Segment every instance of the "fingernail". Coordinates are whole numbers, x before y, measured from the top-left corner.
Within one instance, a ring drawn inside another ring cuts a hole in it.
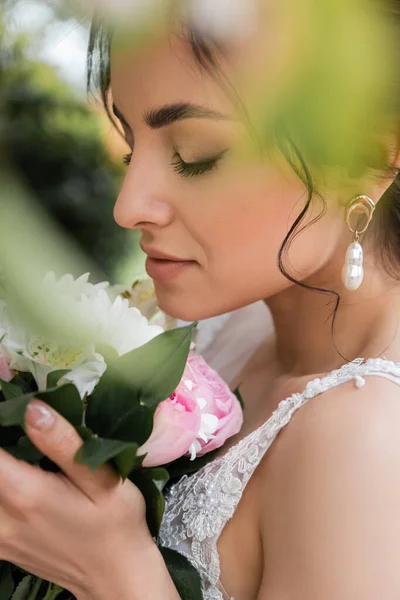
[[[26,422],[32,427],[41,430],[47,430],[51,428],[55,422],[55,418],[53,412],[45,405],[41,402],[36,400],[32,400],[28,405],[26,410],[25,417]]]

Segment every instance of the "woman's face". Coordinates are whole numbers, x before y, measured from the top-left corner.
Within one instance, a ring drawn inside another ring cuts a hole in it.
[[[281,273],[277,264],[278,251],[291,225],[306,202],[307,194],[305,187],[285,161],[254,155],[250,161],[241,159],[241,145],[249,134],[234,105],[215,78],[200,69],[188,44],[177,38],[163,40],[141,52],[112,52],[111,84],[116,114],[121,121],[132,155],[125,179],[115,207],[115,219],[122,227],[141,230],[141,246],[150,256],[159,252],[187,262],[178,264],[152,259],[147,261],[148,274],[153,278],[160,307],[169,315],[190,321],[202,319],[230,311],[258,300],[271,298],[292,285]],[[337,202],[328,202],[328,214],[303,232],[290,246],[286,267],[296,279],[305,279],[321,270],[331,259],[345,228],[342,212]],[[238,94],[246,95],[246,89],[240,89],[241,71],[245,62],[241,56],[235,75],[235,62],[230,65]],[[322,208],[317,200],[310,210],[306,222],[316,216]]]

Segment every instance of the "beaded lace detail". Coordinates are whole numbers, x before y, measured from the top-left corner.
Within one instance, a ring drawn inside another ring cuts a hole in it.
[[[248,481],[280,430],[288,423],[296,410],[312,398],[343,383],[354,380],[356,387],[362,387],[365,383],[364,375],[378,375],[389,379],[400,385],[400,362],[394,362],[379,358],[366,360],[359,358],[322,378],[310,381],[302,393],[296,393],[279,403],[268,420],[260,427],[245,437],[225,453],[207,464],[191,476],[185,475],[169,489],[166,499],[166,509],[158,540],[162,545],[175,549],[186,556],[199,572],[202,580],[204,600],[234,600],[225,591],[220,581],[220,565],[217,547],[218,539],[225,525],[234,514]]]

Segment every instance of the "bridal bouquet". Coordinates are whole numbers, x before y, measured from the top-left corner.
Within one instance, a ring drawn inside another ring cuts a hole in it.
[[[0,298],[0,446],[16,457],[47,470],[59,471],[59,467],[38,451],[25,434],[25,410],[33,396],[43,400],[65,417],[78,430],[83,443],[75,457],[76,461],[86,464],[93,470],[106,463],[111,463],[123,478],[129,478],[142,492],[146,501],[148,526],[156,541],[165,505],[162,491],[178,462],[180,473],[195,470],[197,461],[205,462],[212,452],[241,429],[242,411],[237,397],[201,357],[191,352],[192,333],[195,325],[165,330],[169,318],[154,310],[154,300],[144,283],[129,291],[110,287],[108,283],[90,284],[87,274],[75,280],[70,274],[58,279],[50,272],[43,282],[46,297],[62,306],[66,318],[80,318],[91,333],[74,343],[56,340],[32,326],[21,325],[10,307]],[[49,600],[68,592],[37,578],[4,561],[0,566],[0,595],[2,600]],[[184,557],[170,550],[160,548],[181,597],[185,600],[201,598],[201,586],[198,574]],[[151,314],[150,320],[133,304],[135,299],[145,313]]]

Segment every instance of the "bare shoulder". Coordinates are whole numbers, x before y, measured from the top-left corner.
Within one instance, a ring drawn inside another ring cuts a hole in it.
[[[354,380],[349,381],[312,398],[299,408],[293,416],[291,424],[282,431],[282,442],[290,446],[295,443],[297,449],[318,446],[324,447],[329,442],[336,440],[356,445],[361,444],[366,445],[366,450],[369,443],[373,446],[384,440],[386,447],[391,435],[400,444],[400,385],[379,375],[368,375],[364,377],[365,384],[361,387],[357,387]]]
[[[336,467],[343,475],[346,469],[361,469],[368,461],[370,469],[374,461],[378,467],[379,461],[391,459],[392,466],[400,471],[400,385],[381,376],[371,375],[365,376],[365,385],[359,389],[352,380],[314,397],[301,406],[294,414],[290,422],[282,430],[270,449],[266,469],[275,472],[277,481],[290,475],[290,481],[296,482],[294,471],[301,476],[311,476],[311,471],[317,478],[332,477]]]
[[[313,398],[298,410],[274,442],[263,466],[263,506],[261,526],[265,555],[265,572],[272,574],[262,585],[259,599],[280,597],[313,598],[322,597],[326,600],[369,599],[380,597],[390,600],[400,597],[400,574],[397,562],[400,534],[400,385],[379,376],[365,376],[365,386],[358,388],[351,381]],[[283,561],[286,567],[285,578],[280,565]]]

